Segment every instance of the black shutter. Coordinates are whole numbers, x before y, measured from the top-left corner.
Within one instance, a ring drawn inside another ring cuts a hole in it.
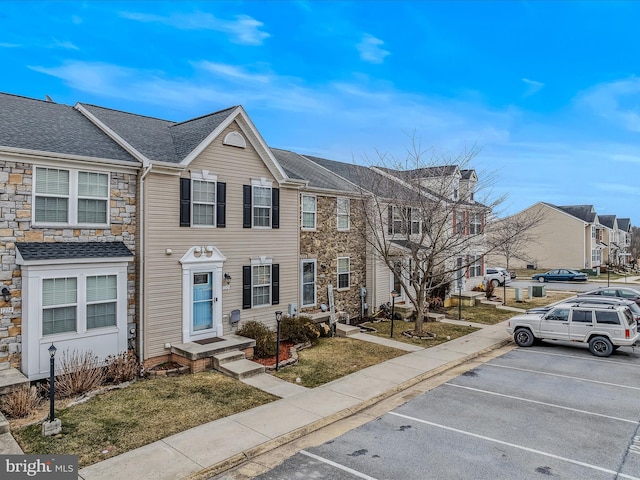
[[[251,266],[243,266],[243,292],[242,297],[243,309],[251,308],[252,302],[251,279]]]
[[[272,228],[276,229],[279,228],[279,188],[273,188],[272,191]]]
[[[250,185],[243,185],[243,228],[251,228],[252,224],[251,220],[252,198],[252,189]]]
[[[393,234],[393,208],[392,206],[388,206],[388,234]]]
[[[226,183],[221,182],[217,182],[216,207],[216,225],[218,228],[222,228],[226,227]]]
[[[272,267],[272,305],[276,305],[279,304],[279,264],[273,264]]]
[[[191,196],[191,180],[188,178],[180,178],[180,226],[190,226],[190,218]]]

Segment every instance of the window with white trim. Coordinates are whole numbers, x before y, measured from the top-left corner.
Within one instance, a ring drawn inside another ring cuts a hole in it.
[[[212,181],[198,180],[192,179],[192,225],[211,226],[216,226],[216,221],[215,217],[216,213],[216,182]]]
[[[405,222],[403,216],[403,209],[394,205],[392,208],[392,233],[396,233],[400,234],[404,233],[404,226]]]
[[[456,220],[455,225],[455,233],[461,235],[463,235],[465,231],[464,212],[460,211],[456,211],[455,214],[456,215],[455,220]]]
[[[350,288],[350,257],[338,257],[337,262],[337,288]]]
[[[86,278],[87,324],[87,329],[91,329],[114,326],[117,324],[117,275],[101,275],[99,276],[90,276]]]
[[[421,229],[421,213],[420,209],[416,208],[409,208],[410,234],[419,234]]]
[[[105,173],[43,167],[35,167],[35,178],[33,218],[35,224],[98,225],[108,225],[109,185],[109,175]]]
[[[341,231],[345,231],[350,229],[350,198],[337,198],[337,229]]]
[[[252,185],[252,201],[253,211],[252,215],[254,227],[271,227],[271,223],[272,191],[271,187],[260,186]]]
[[[469,218],[469,230],[471,235],[477,235],[482,234],[482,215],[479,213],[470,213]]]
[[[72,277],[68,278],[57,278],[43,279],[42,288],[42,332],[43,336],[77,331],[77,278]]]
[[[316,197],[312,195],[302,195],[302,229],[316,229],[316,218],[317,204]]]
[[[470,277],[476,277],[482,275],[482,257],[479,255],[471,255],[470,258],[469,273]]]
[[[252,266],[252,307],[267,305],[271,304],[271,264],[265,264],[263,265],[256,265]]]
[[[316,260],[312,259],[308,260],[306,259],[301,261],[301,285],[302,291],[301,295],[302,301],[302,307],[307,307],[316,305]]]

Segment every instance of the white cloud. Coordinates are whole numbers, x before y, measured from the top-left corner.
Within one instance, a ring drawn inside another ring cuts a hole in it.
[[[79,48],[71,42],[67,41],[60,41],[54,38],[52,40],[53,43],[48,47],[53,48],[59,48],[73,50],[79,50]]]
[[[360,58],[364,61],[371,63],[377,63],[375,64],[383,63],[385,57],[391,53],[383,48],[382,49],[383,41],[369,34],[364,34],[361,41],[357,44],[357,48],[360,54]]]
[[[17,48],[21,47],[21,45],[12,43],[4,42],[0,42],[0,48]]]
[[[247,82],[269,83],[269,76],[261,74],[252,74],[247,72],[243,69],[236,66],[206,61],[193,63],[193,65],[200,69],[205,70],[211,73]]]
[[[544,87],[544,83],[543,83],[533,80],[526,78],[522,78],[521,80],[527,85],[527,89],[523,96],[527,97],[533,95],[543,88]]]
[[[577,98],[578,103],[586,106],[591,109],[594,113],[604,118],[633,132],[640,132],[640,79],[635,77],[631,77],[627,79],[604,83],[597,85],[586,91],[581,93]]]
[[[198,12],[191,14],[176,14],[168,16],[130,12],[121,12],[120,15],[125,18],[136,21],[148,23],[161,23],[175,28],[187,30],[212,30],[230,35],[230,40],[234,43],[249,45],[261,45],[270,34],[259,29],[265,25],[263,23],[247,15],[237,15],[234,20],[224,20],[207,13]]]

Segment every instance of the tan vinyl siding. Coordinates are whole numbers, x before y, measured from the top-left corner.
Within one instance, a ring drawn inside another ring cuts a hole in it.
[[[206,170],[217,176],[218,181],[226,183],[226,228],[179,227],[179,176],[152,172],[148,176],[145,184],[147,200],[145,311],[145,358],[166,354],[164,343],[182,343],[182,274],[181,257],[193,246],[214,246],[227,258],[222,270],[232,276],[230,289],[220,292],[223,316],[235,309],[241,310],[241,323],[250,320],[259,320],[271,327],[275,326],[275,310],[287,311],[288,303],[298,303],[298,190],[280,187],[280,229],[243,229],[243,185],[250,185],[253,178],[265,177],[273,182],[273,188],[279,186],[248,140],[246,149],[222,145],[222,140],[228,131],[239,131],[237,124],[233,124],[194,160],[182,176],[189,177],[191,170]],[[250,265],[251,257],[267,256],[280,266],[280,304],[272,306],[242,310],[242,266]],[[223,322],[224,334],[231,333],[229,321],[225,318]],[[173,250],[171,255],[166,254],[167,249]]]

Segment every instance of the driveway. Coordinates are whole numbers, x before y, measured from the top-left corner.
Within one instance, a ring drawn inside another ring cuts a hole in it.
[[[364,479],[488,479],[503,478],[536,479],[545,478],[640,479],[640,374],[640,350],[624,347],[607,359],[594,357],[586,349],[554,343],[546,343],[538,347],[516,349],[476,368],[418,397],[381,417],[320,446],[303,450],[274,469],[255,478],[266,480],[287,478]]]

